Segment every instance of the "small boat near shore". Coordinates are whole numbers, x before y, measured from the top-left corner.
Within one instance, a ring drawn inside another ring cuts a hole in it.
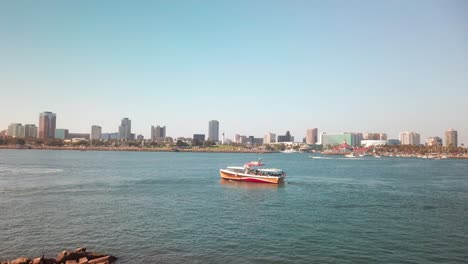
[[[220,169],[220,176],[222,179],[236,181],[238,181],[264,183],[278,184],[283,183],[286,176],[285,172],[283,170],[271,168],[258,168],[265,165],[261,163],[261,160],[258,161],[254,161],[244,164],[244,166],[230,166],[225,169]]]

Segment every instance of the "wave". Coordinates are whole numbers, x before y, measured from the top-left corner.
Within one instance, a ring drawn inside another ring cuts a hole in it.
[[[53,168],[30,167],[0,167],[0,175],[9,175],[30,174],[45,174],[58,173],[63,171],[63,169]]]

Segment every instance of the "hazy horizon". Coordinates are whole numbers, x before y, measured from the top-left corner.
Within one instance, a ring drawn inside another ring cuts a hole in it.
[[[444,139],[444,131],[451,127],[458,131],[458,143],[468,143],[467,101],[468,95],[468,3],[464,1],[393,1],[385,2],[363,1],[355,2],[269,1],[205,2],[193,1],[118,3],[110,1],[52,2],[13,1],[0,3],[0,85],[3,97],[0,130],[6,129],[10,123],[38,123],[40,112],[51,111],[57,114],[57,128],[65,128],[72,132],[90,133],[91,125],[100,125],[103,132],[116,132],[123,117],[132,119],[132,132],[149,138],[151,125],[167,125],[167,136],[191,136],[195,133],[207,133],[209,120],[220,120],[220,130],[230,139],[236,134],[262,136],[268,131],[283,135],[288,130],[300,142],[307,128],[318,128],[319,132],[386,132],[390,138],[398,138],[398,132],[409,130],[420,133],[422,144],[427,137],[438,136]]]

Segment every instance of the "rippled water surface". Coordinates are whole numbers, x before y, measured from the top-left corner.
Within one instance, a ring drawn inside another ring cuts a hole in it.
[[[468,160],[434,160],[387,158],[341,159],[312,159],[306,154],[264,154],[161,153],[14,150],[0,150],[0,260],[21,255],[36,256],[41,254],[54,255],[62,249],[86,246],[90,249],[118,255],[121,263],[340,263],[466,263],[468,259]],[[287,184],[278,186],[252,183],[244,184],[219,180],[218,169],[230,165],[239,165],[261,157],[266,164],[287,170]]]

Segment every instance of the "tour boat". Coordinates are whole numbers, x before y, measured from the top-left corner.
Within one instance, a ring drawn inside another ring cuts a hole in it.
[[[220,175],[222,179],[236,181],[254,182],[261,183],[265,183],[278,184],[283,183],[286,175],[284,171],[277,169],[257,168],[259,167],[265,165],[261,163],[261,160],[257,161],[254,161],[244,164],[244,166],[230,166],[225,169],[220,169]]]
[[[351,153],[344,156],[347,158],[355,158],[358,157],[354,155],[354,153]]]

